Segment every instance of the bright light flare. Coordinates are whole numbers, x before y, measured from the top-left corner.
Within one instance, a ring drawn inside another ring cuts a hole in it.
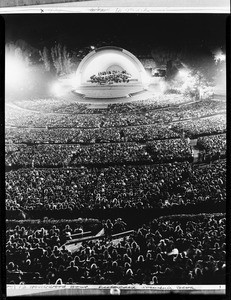
[[[216,65],[219,61],[220,62],[226,61],[226,55],[221,51],[219,51],[214,54],[214,58]]]
[[[6,86],[11,87],[19,88],[22,87],[23,84],[26,84],[27,67],[25,66],[24,62],[19,59],[15,57],[10,55],[6,55],[5,66],[5,82]]]
[[[151,82],[151,76],[146,72],[142,72],[141,74],[141,78],[142,82],[145,86],[150,84]]]
[[[180,69],[179,72],[180,77],[184,78],[188,77],[190,73],[189,70],[185,69]]]
[[[57,82],[53,84],[51,88],[51,92],[56,96],[59,97],[57,96],[61,96],[65,93],[63,88],[61,84],[58,82]]]
[[[64,87],[63,88],[65,87],[70,89],[71,88],[75,87],[76,83],[76,73],[72,73],[72,74],[67,75],[63,78],[59,78],[59,82],[60,86]]]

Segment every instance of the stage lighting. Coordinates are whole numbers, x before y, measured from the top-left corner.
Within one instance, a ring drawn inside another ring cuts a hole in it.
[[[150,84],[151,80],[151,76],[146,72],[142,72],[141,74],[141,78],[142,82],[145,86]]]
[[[81,76],[78,74],[76,74],[73,78],[73,86],[76,88],[80,86],[81,84]]]
[[[69,78],[69,83],[72,88],[76,86],[76,84],[77,78],[75,77],[77,77],[75,73],[73,74],[71,74]]]
[[[189,71],[186,69],[183,69],[179,70],[179,73],[180,77],[185,78],[189,75]]]
[[[225,61],[226,59],[226,55],[220,51],[219,51],[215,54],[214,59],[216,63]]]
[[[23,84],[26,84],[26,79],[27,69],[22,61],[14,57],[8,56],[6,56],[5,65],[5,83],[7,87],[20,88],[22,88]]]
[[[63,93],[63,89],[60,83],[59,82],[55,82],[57,83],[54,83],[51,89],[53,94],[56,96],[61,96]]]

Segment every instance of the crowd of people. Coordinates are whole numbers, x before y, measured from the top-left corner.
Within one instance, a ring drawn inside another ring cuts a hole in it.
[[[77,148],[73,156],[71,163],[72,166],[86,165],[91,164],[118,164],[131,162],[133,163],[137,162],[138,163],[146,163],[152,161],[152,157],[150,155],[146,150],[146,147],[143,145],[135,143],[110,143],[108,144],[96,144],[85,147],[81,147]]]
[[[147,113],[153,110],[162,109],[167,110],[178,113],[185,113],[189,117],[199,117],[203,115],[208,115],[217,113],[221,111],[226,111],[226,106],[225,102],[208,99],[201,101],[196,101],[196,102],[189,98],[185,97],[181,95],[177,96],[178,95],[171,96],[167,95],[163,95],[152,99],[140,101],[134,101],[126,103],[109,104],[108,109],[110,113],[129,113],[134,112],[138,113],[142,111]]]
[[[227,139],[226,134],[218,134],[218,135],[199,137],[197,140],[197,145],[200,150],[201,150],[200,155],[201,153],[201,160],[203,160],[203,156],[209,156],[208,161],[214,158],[215,159],[219,159],[222,157],[226,157],[227,145],[226,143]]]
[[[151,141],[157,139],[164,139],[179,138],[180,134],[175,132],[167,125],[163,125],[159,126],[152,125],[144,126],[133,126],[121,128],[120,127],[112,128],[94,128],[90,129],[74,128],[52,128],[48,129],[44,128],[17,128],[9,127],[5,129],[5,141],[7,145],[12,144],[43,144],[45,143],[50,144],[67,143],[65,144],[76,143],[85,144],[115,142],[142,142]]]
[[[216,101],[205,102],[199,101],[201,102],[158,110],[152,109],[148,109],[148,105],[135,105],[134,103],[124,104],[109,105],[108,109],[102,109],[100,113],[95,114],[89,113],[84,114],[80,113],[76,115],[74,112],[62,112],[62,105],[60,108],[61,113],[54,112],[44,114],[42,110],[36,112],[24,109],[17,108],[17,106],[6,106],[6,125],[14,127],[45,128],[106,128],[110,127],[114,128],[121,127],[139,126],[150,125],[157,126],[161,128],[165,125],[172,124],[178,127],[184,126],[188,122],[192,123],[195,128],[192,134],[197,135],[201,134],[197,124],[197,119],[204,123],[207,123],[207,127],[203,133],[210,133],[211,129],[210,129],[212,121],[220,116],[221,126],[226,127],[225,110],[223,106],[220,106],[220,102]]]
[[[51,145],[41,144],[32,146],[28,146],[19,144],[17,147],[16,151],[12,151],[6,152],[5,159],[5,165],[8,167],[40,167],[62,167],[69,164],[72,157],[73,153],[78,146],[74,145],[58,144]]]
[[[81,114],[93,114],[102,113],[102,110],[95,109],[91,109],[91,103],[80,101],[82,102],[76,101],[79,100],[75,94],[68,94],[68,97],[58,98],[40,98],[20,100],[15,100],[11,103],[18,107],[23,109],[46,113],[58,113]],[[144,101],[142,100],[135,101],[124,103],[126,102],[120,102],[113,104],[108,103],[108,108],[106,108],[106,112],[117,113],[125,113],[133,111],[143,110],[143,109],[147,111],[152,110],[159,108],[164,108],[168,107],[175,106],[185,103],[192,102],[192,100],[182,95],[165,95],[155,94],[149,99]]]
[[[5,149],[9,152],[6,152],[5,162],[6,166],[27,167],[43,167],[66,166],[76,166],[96,164],[111,164],[132,162],[143,163],[162,163],[172,161],[182,161],[187,160],[192,161],[193,156],[191,147],[186,139],[167,139],[163,140],[156,140],[145,144],[132,142],[106,143],[94,143],[89,145],[69,144],[36,144],[32,145],[18,144],[18,148],[14,148],[15,151],[8,147]]]
[[[7,284],[14,284],[123,284],[146,284],[151,285],[174,284],[225,284],[226,270],[226,224],[225,215],[205,215],[192,218],[172,218],[156,219],[135,229],[134,233],[117,241],[110,238],[110,233],[104,240],[88,241],[84,242],[72,252],[64,245],[60,245],[63,236],[73,233],[77,228],[68,224],[64,228],[59,225],[41,225],[33,228],[21,226],[9,227],[6,233],[7,241],[6,248],[7,270]],[[112,233],[117,221],[107,220],[106,224]],[[123,226],[127,226],[123,221]]]
[[[183,161],[187,160],[191,162],[193,161],[193,156],[192,149],[187,139],[167,139],[165,140],[156,141],[148,142],[147,145],[147,150],[150,154],[152,158],[153,162],[163,163],[167,161]]]
[[[28,212],[38,210],[44,211],[51,210],[74,210],[78,211],[93,210],[99,209],[100,210],[116,208],[140,208],[142,209],[170,207],[176,205],[184,205],[193,204],[198,205],[202,210],[207,202],[212,207],[217,205],[226,201],[226,162],[221,160],[209,165],[193,167],[189,162],[172,163],[155,165],[113,166],[105,168],[92,168],[82,167],[74,169],[59,168],[39,169],[20,169],[16,171],[11,171],[6,173],[6,210],[15,210],[20,209]]]
[[[221,133],[225,133],[227,129],[226,120],[226,114],[222,114],[214,116],[207,118],[203,118],[195,120],[195,122],[191,120],[173,123],[171,127],[171,129],[175,131],[180,133],[180,132],[184,133],[186,137],[193,138],[191,139],[196,138],[199,136],[213,135]]]
[[[90,78],[90,82],[92,83],[96,83],[101,85],[105,84],[124,83],[129,83],[129,82],[131,78],[131,74],[130,74],[125,70],[120,71],[116,70],[111,70],[113,71],[108,71],[100,72],[96,75],[92,75]]]
[[[57,98],[53,97],[49,98],[40,98],[19,100],[15,100],[9,103],[14,106],[27,110],[35,112],[52,113],[64,113],[68,112],[69,107],[71,108],[70,113],[84,114],[89,112],[88,111],[89,104],[85,103],[76,102],[76,100],[73,94],[73,100],[71,97]]]
[[[226,159],[226,126],[225,103],[209,99],[197,102],[181,95],[161,95],[145,101],[110,104],[104,109],[93,109],[91,105],[56,99],[45,99],[17,102],[11,105],[6,105],[5,163],[6,167],[5,182],[6,215],[8,219],[6,237],[7,283],[16,284],[74,284],[221,284],[225,283],[226,257],[225,230],[225,215],[212,213],[224,213],[226,204]],[[72,252],[63,245],[72,233],[82,232],[85,228],[74,227],[73,218],[95,218],[104,230],[106,237],[102,239],[85,241]],[[18,219],[28,221],[44,218],[67,219],[55,225],[49,223],[15,226],[10,220]],[[122,238],[112,240],[112,233],[131,229],[135,231]],[[194,163],[193,144],[200,149],[198,163]],[[100,74],[101,77],[116,76],[120,73]],[[192,213],[211,213],[206,215],[191,216]],[[129,217],[135,217],[135,221],[128,222]],[[170,216],[177,213],[189,215]],[[141,226],[138,221],[146,222]]]

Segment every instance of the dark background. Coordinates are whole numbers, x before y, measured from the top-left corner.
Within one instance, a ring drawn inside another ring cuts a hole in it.
[[[195,50],[205,51],[218,46],[225,47],[226,31],[226,25],[227,15],[223,14],[136,14],[76,14],[35,14],[5,15],[5,32],[6,42],[15,41],[20,39],[24,40],[33,47],[40,49],[44,46],[52,46],[55,42],[64,44],[72,50],[90,45],[97,46],[101,46],[104,44],[111,44],[143,54],[147,53],[152,49],[156,47],[166,47],[170,50],[186,48],[190,51]]]

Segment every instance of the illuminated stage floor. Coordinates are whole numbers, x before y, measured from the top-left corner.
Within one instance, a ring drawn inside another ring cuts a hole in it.
[[[139,84],[120,84],[116,85],[85,85],[75,90],[75,94],[76,93],[80,95],[84,98],[93,99],[109,99],[124,98],[128,98],[138,93],[142,93],[145,92],[143,85]]]

